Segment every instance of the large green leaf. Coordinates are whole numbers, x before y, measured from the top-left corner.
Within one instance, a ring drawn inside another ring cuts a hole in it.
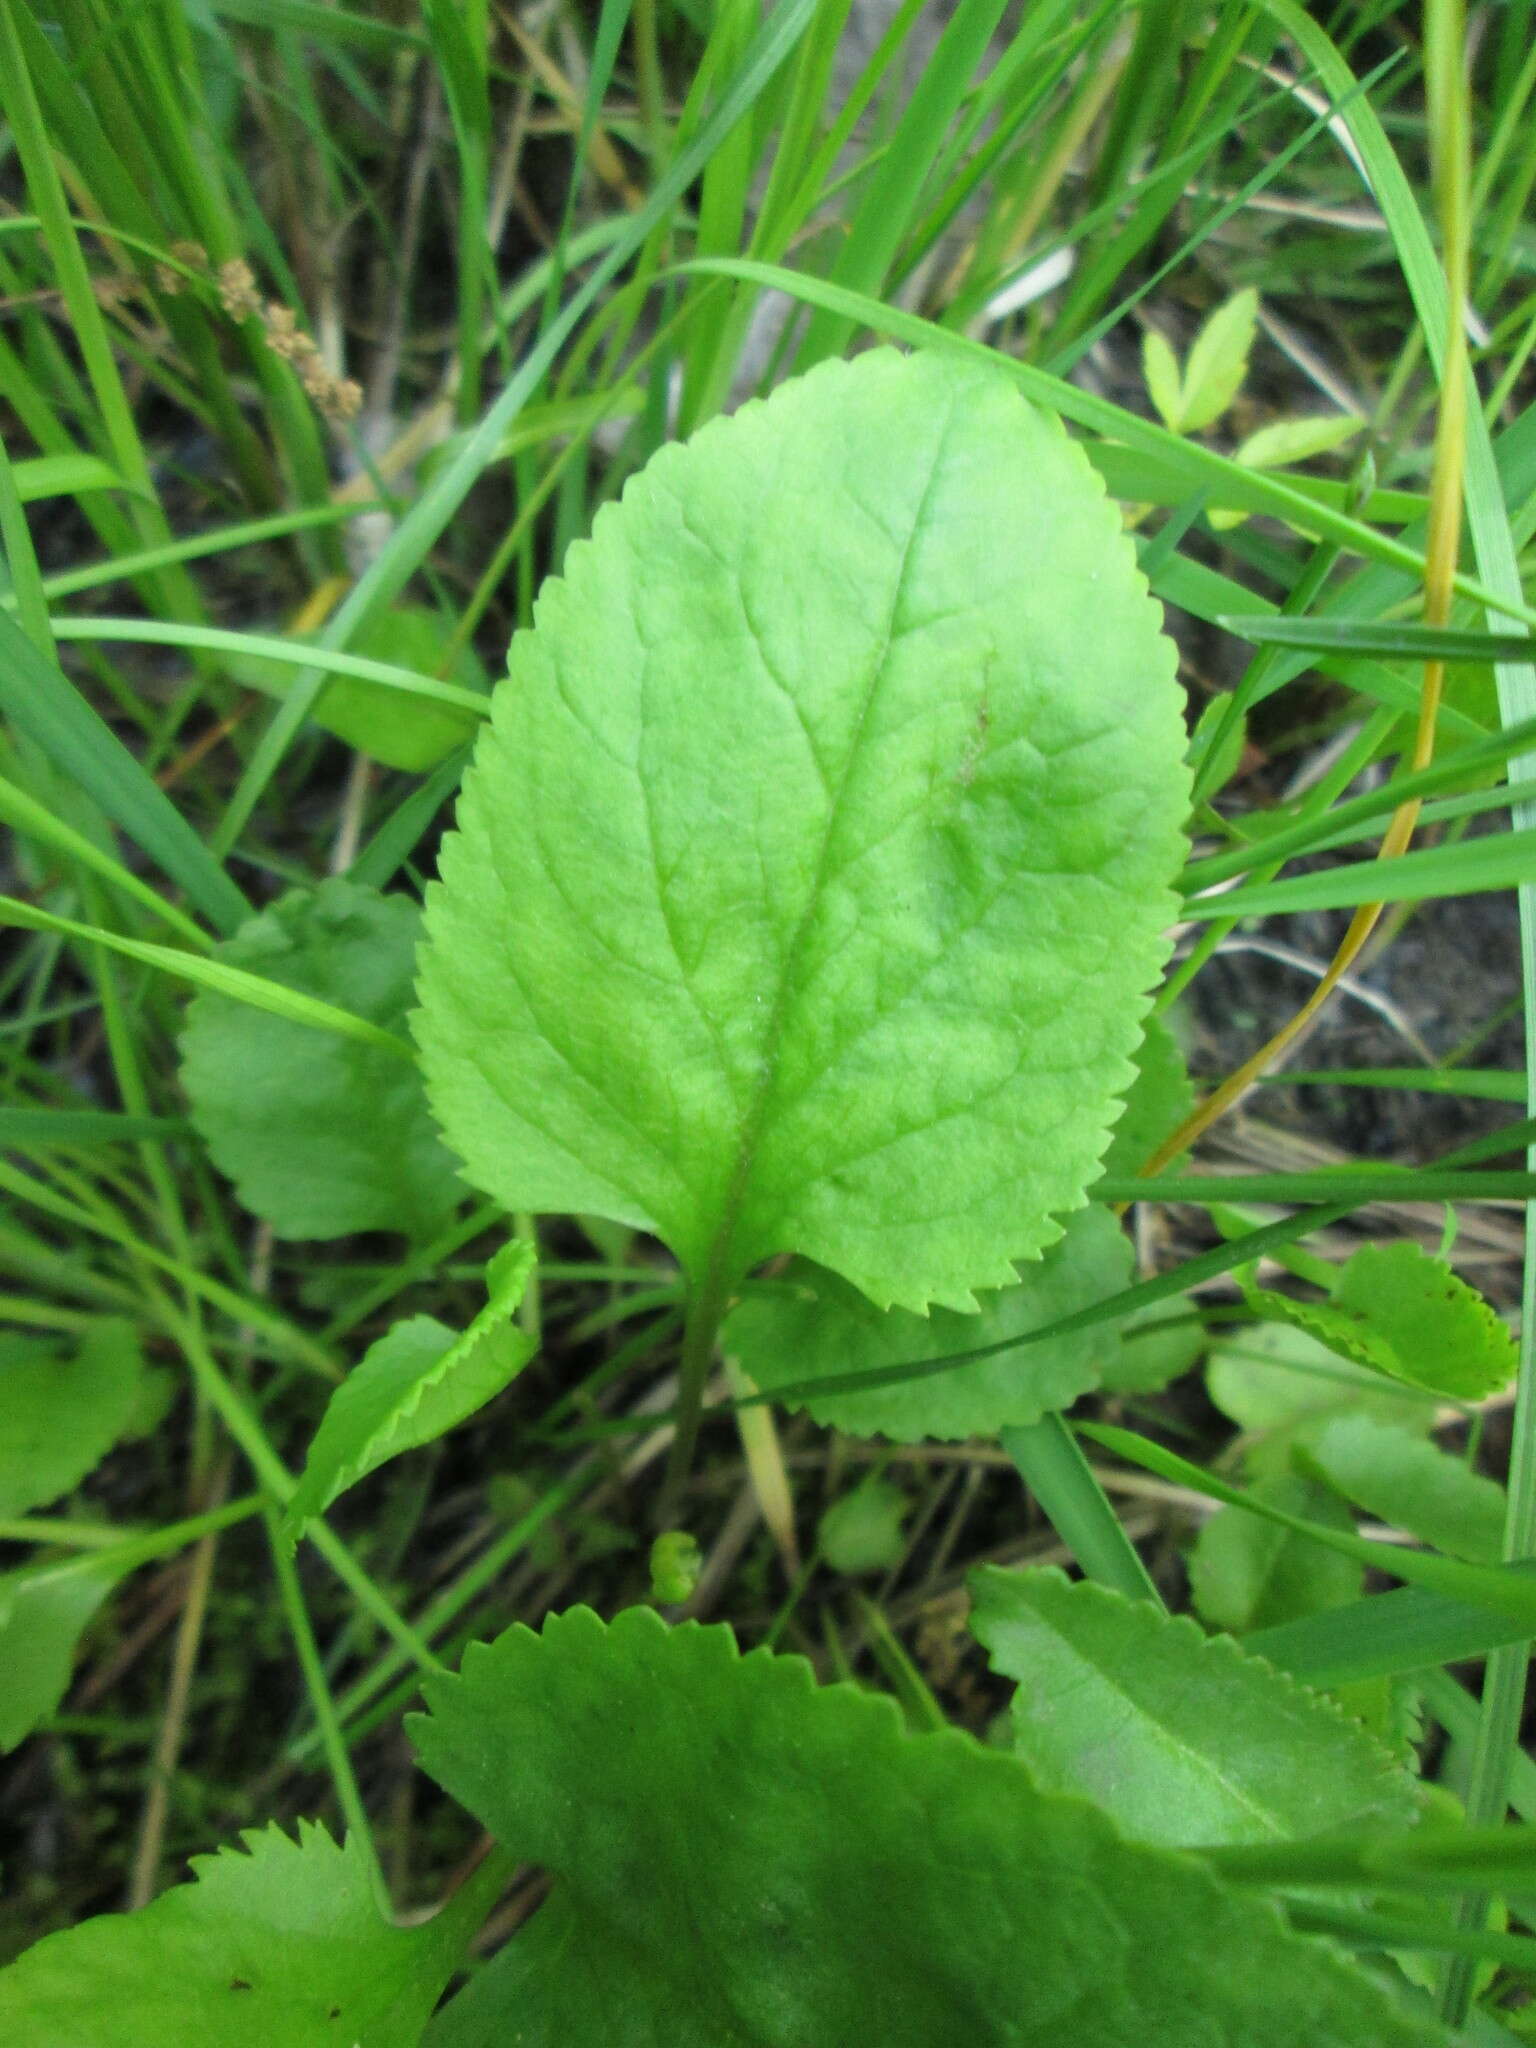
[[[817,370],[657,455],[546,587],[481,740],[429,905],[417,1029],[434,1107],[470,1178],[515,1211],[589,1212],[656,1231],[712,1297],[767,1255],[793,1250],[844,1276],[881,1306],[961,1308],[1060,1234],[1055,1214],[1081,1203],[1129,1079],[1144,997],[1162,965],[1187,787],[1173,658],[1117,520],[1079,451],[996,370],[946,354],[879,351]]]
[[[772,1292],[754,1293],[731,1311],[721,1343],[765,1393],[826,1377],[931,1360],[1003,1342],[1111,1296],[1131,1284],[1132,1247],[1108,1210],[1096,1207],[1074,1213],[1063,1237],[1038,1261],[1022,1266],[1017,1285],[983,1296],[979,1314],[965,1316],[940,1308],[923,1317],[904,1309],[879,1310],[846,1282],[803,1261],[794,1264]],[[1099,1326],[892,1385],[855,1391],[793,1395],[818,1421],[860,1434],[883,1434],[900,1441],[994,1434],[1003,1426],[1031,1424],[1099,1383],[1103,1361],[1118,1345],[1113,1327]]]
[[[133,1416],[144,1362],[133,1326],[115,1317],[94,1324],[76,1350],[51,1339],[0,1332],[0,1517],[14,1517],[59,1498],[86,1476],[128,1428]]]
[[[26,2048],[319,2048],[414,2048],[471,1930],[453,1910],[414,1930],[395,1929],[379,1915],[364,1854],[352,1841],[338,1847],[319,1826],[301,1824],[297,1844],[274,1828],[244,1835],[247,1853],[230,1850],[194,1861],[198,1881],[175,1888],[135,1915],[103,1915],[38,1943],[0,1974],[0,2036]]]
[[[1229,1637],[1206,1638],[1195,1623],[1053,1570],[1014,1572],[986,1568],[973,1575],[973,1626],[995,1669],[1018,1681],[1011,1710],[1012,1745],[1041,1789],[1083,1794],[1110,1811],[1129,1836],[1176,1847],[1306,1836],[1367,1819],[1408,1824],[1415,1812],[1412,1784],[1387,1752],[1336,1706],[1238,1648]]]
[[[1195,2038],[1259,2048],[1402,2048],[1444,2040],[1434,2022],[1411,2017],[1338,1955],[1284,1932],[1271,1907],[1219,1886],[1195,1860],[1125,1840],[1088,1803],[1038,1792],[1019,1762],[955,1732],[908,1736],[891,1701],[842,1686],[818,1692],[805,1661],[758,1652],[741,1659],[728,1629],[690,1624],[670,1630],[649,1610],[627,1610],[609,1627],[581,1608],[468,1651],[462,1676],[427,1681],[431,1716],[413,1724],[424,1765],[517,1853],[556,1875],[555,1896],[431,2030],[432,2048],[495,2048],[516,2039],[583,2048],[806,2048],[867,2041],[888,2048],[1127,2048],[1188,2048]]]
[[[435,1134],[417,1072],[410,1064],[358,1040],[332,1037],[205,990],[193,998],[182,1043],[182,1076],[195,1124],[246,1207],[286,1238],[332,1238],[372,1229],[403,1231],[417,1240],[432,1235],[463,1195],[452,1161]],[[381,895],[347,881],[331,878],[312,891],[292,891],[219,948],[219,958],[392,1029],[403,1022],[410,1003],[420,911],[407,897]]]
[[[516,1239],[493,1258],[486,1271],[488,1302],[463,1333],[456,1333],[431,1316],[417,1315],[394,1325],[369,1351],[332,1397],[312,1443],[300,1481],[283,1517],[282,1534],[289,1542],[347,1488],[394,1457],[442,1437],[503,1390],[535,1353],[536,1340],[507,1320],[521,1298],[536,1260],[533,1245]]]

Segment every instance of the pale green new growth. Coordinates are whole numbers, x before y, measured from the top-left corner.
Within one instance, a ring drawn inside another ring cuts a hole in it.
[[[1041,1789],[1082,1794],[1112,1814],[1129,1836],[1170,1846],[1202,1846],[1306,1836],[1364,1821],[1408,1823],[1415,1813],[1412,1783],[1382,1747],[1330,1702],[1221,1638],[1205,1638],[1195,1623],[1089,1583],[1071,1583],[1057,1570],[1009,1572],[987,1567],[973,1575],[973,1626],[995,1669],[1019,1682],[1010,1711],[1013,1745]]]
[[[1246,287],[1220,306],[1205,321],[1191,347],[1182,370],[1171,347],[1155,329],[1147,329],[1143,345],[1143,372],[1149,395],[1169,430],[1190,434],[1212,425],[1231,405],[1243,383],[1257,326],[1259,300],[1256,291]]]
[[[652,1544],[649,1559],[652,1599],[661,1604],[673,1604],[688,1600],[696,1587],[702,1565],[702,1553],[697,1539],[688,1531],[663,1532]]]
[[[418,1239],[432,1235],[464,1193],[428,1115],[419,1077],[409,1063],[380,1048],[324,1033],[205,991],[193,998],[182,1042],[182,1077],[196,1125],[217,1165],[234,1182],[242,1203],[283,1237],[331,1239],[366,1230],[396,1230]],[[378,1026],[398,1027],[408,1010],[420,912],[412,901],[332,878],[311,891],[292,891],[219,948],[218,958],[337,1005]]]
[[[301,1823],[297,1845],[275,1827],[243,1836],[246,1848],[195,1859],[197,1882],[176,1887],[137,1914],[104,1915],[41,1941],[0,1975],[0,2037],[27,2048],[414,2048],[472,1929],[451,1909],[419,1929],[396,1930],[379,1915],[364,1852],[353,1841],[338,1847],[318,1825]]]
[[[1143,1002],[1164,958],[1187,787],[1173,656],[1114,514],[1080,452],[997,371],[948,354],[880,351],[818,370],[658,454],[570,553],[514,647],[429,899],[416,1028],[434,1108],[469,1177],[513,1211],[590,1212],[656,1231],[712,1302],[767,1255],[793,1250],[840,1274],[881,1306],[967,1308],[1055,1238],[1094,1175],[1130,1073]]]
[[[902,1528],[911,1504],[901,1490],[888,1480],[869,1479],[835,1501],[822,1516],[818,1525],[817,1546],[822,1561],[835,1571],[851,1574],[891,1570],[899,1561],[906,1546]]]
[[[1270,1323],[1235,1329],[1213,1348],[1205,1372],[1206,1389],[1216,1408],[1253,1436],[1289,1437],[1334,1414],[1368,1414],[1398,1428],[1427,1430],[1434,1421],[1435,1403],[1423,1394],[1343,1359],[1307,1331],[1286,1324]]]
[[[534,1354],[536,1342],[508,1320],[520,1301],[535,1264],[534,1246],[516,1239],[491,1260],[486,1273],[487,1303],[460,1336],[431,1316],[419,1315],[397,1324],[374,1344],[332,1397],[310,1448],[301,1479],[280,1524],[283,1538],[292,1545],[308,1521],[364,1476],[402,1453],[438,1439],[481,1408],[504,1389]]]
[[[803,1659],[738,1653],[729,1629],[689,1624],[670,1630],[650,1610],[626,1610],[609,1627],[579,1608],[468,1651],[462,1676],[427,1681],[431,1714],[412,1723],[423,1764],[517,1855],[553,1873],[554,1896],[430,2029],[431,2048],[497,2048],[512,2040],[652,2048],[788,2048],[870,2042],[885,2048],[1128,2048],[1187,2048],[1201,2038],[1262,2048],[1428,2048],[1445,2038],[1429,2018],[1412,2017],[1350,1963],[1284,1930],[1271,1907],[1216,1884],[1193,1859],[1124,1840],[1088,1803],[1037,1791],[1022,1765],[955,1731],[908,1736],[892,1701],[843,1686],[818,1691]]]
[[[902,1308],[882,1312],[845,1282],[804,1262],[794,1263],[772,1292],[753,1293],[730,1313],[721,1341],[762,1391],[858,1372],[919,1363],[1005,1342],[1107,1298],[1131,1284],[1132,1248],[1110,1212],[1095,1206],[1073,1214],[1061,1239],[1038,1261],[1022,1266],[1016,1285],[982,1296],[979,1313],[969,1316],[938,1308],[925,1318]],[[821,1422],[863,1435],[882,1434],[903,1442],[930,1437],[956,1439],[1038,1421],[1043,1413],[1065,1407],[1099,1382],[1105,1361],[1119,1349],[1114,1326],[1101,1325],[922,1376],[853,1391],[789,1395]]]
[[[1360,1593],[1364,1576],[1361,1562],[1237,1506],[1224,1506],[1202,1526],[1189,1562],[1191,1593],[1196,1610],[1208,1624],[1238,1634],[1279,1625],[1349,1603]],[[1290,1471],[1266,1472],[1248,1489],[1252,1498],[1343,1533],[1354,1532],[1354,1516],[1329,1490]]]
[[[94,1324],[76,1351],[52,1339],[0,1333],[0,1517],[13,1517],[55,1501],[82,1480],[131,1426],[144,1370],[138,1337],[131,1323],[114,1317]]]
[[[1298,1460],[1344,1497],[1382,1521],[1413,1534],[1450,1555],[1476,1562],[1494,1562],[1500,1557],[1506,1510],[1505,1489],[1458,1459],[1402,1429],[1363,1414],[1335,1417],[1303,1433],[1296,1452]]]

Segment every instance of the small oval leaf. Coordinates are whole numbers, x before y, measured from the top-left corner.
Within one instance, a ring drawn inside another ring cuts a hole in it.
[[[439,1228],[464,1196],[454,1165],[435,1134],[414,1065],[372,1045],[324,1033],[207,990],[192,1000],[182,1041],[182,1076],[195,1124],[218,1168],[232,1180],[243,1204],[285,1238],[330,1239],[366,1230],[399,1230],[420,1241]],[[218,963],[254,970],[268,980],[337,1005],[376,1026],[400,1025],[410,1002],[420,910],[404,896],[386,896],[339,878],[285,896],[218,949]]]
[[[1519,1358],[1512,1335],[1491,1305],[1443,1262],[1409,1239],[1390,1244],[1363,1246],[1341,1269],[1329,1300],[1303,1300],[1266,1290],[1248,1289],[1247,1300],[1266,1317],[1302,1328],[1338,1355],[1397,1381],[1455,1400],[1475,1401],[1502,1390],[1514,1377]]]

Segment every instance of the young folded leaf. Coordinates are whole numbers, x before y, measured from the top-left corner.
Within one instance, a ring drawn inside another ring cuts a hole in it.
[[[1073,1214],[1062,1238],[1038,1261],[1023,1265],[1016,1285],[982,1296],[978,1314],[965,1316],[940,1308],[923,1318],[899,1307],[883,1313],[845,1282],[802,1261],[793,1264],[771,1292],[753,1293],[731,1312],[722,1330],[722,1345],[763,1392],[880,1368],[914,1367],[1019,1337],[1129,1287],[1132,1275],[1132,1248],[1110,1211],[1096,1206]],[[1119,1348],[1114,1325],[1101,1325],[935,1372],[864,1389],[788,1395],[819,1421],[854,1433],[910,1442],[926,1438],[957,1439],[1035,1422],[1099,1384],[1104,1364]]]
[[[1270,1905],[1220,1885],[1195,1859],[1125,1840],[1085,1801],[1040,1792],[1019,1763],[956,1731],[908,1735],[893,1702],[844,1685],[818,1691],[802,1658],[738,1653],[729,1629],[688,1624],[669,1630],[651,1610],[628,1609],[609,1626],[580,1608],[468,1651],[462,1676],[427,1681],[430,1714],[412,1725],[424,1765],[510,1848],[555,1875],[554,1896],[432,2025],[430,2048],[497,2048],[512,2040],[625,2048],[785,2048],[871,2042],[886,2048],[1127,2048],[1190,2048],[1194,2039],[1264,2048],[1432,2048],[1446,2037],[1335,1953],[1286,1932]]]
[[[1108,1810],[1132,1838],[1174,1846],[1203,1846],[1302,1837],[1366,1820],[1407,1825],[1415,1814],[1413,1783],[1388,1752],[1331,1702],[1242,1650],[1228,1637],[1207,1638],[1188,1618],[1174,1618],[1098,1585],[1070,1582],[1057,1570],[1006,1571],[986,1567],[972,1575],[974,1632],[987,1648],[993,1669],[1018,1681],[1011,1709],[1012,1746],[1042,1790],[1081,1794]]]
[[[338,1847],[319,1825],[300,1823],[297,1844],[275,1828],[245,1833],[245,1848],[193,1859],[198,1881],[175,1887],[138,1913],[104,1915],[40,1941],[0,1974],[0,2037],[25,2048],[342,2048],[412,2048],[475,1929],[452,1907],[419,1928],[397,1929],[381,1918],[366,1858],[352,1841]]]
[[[522,1297],[536,1260],[533,1245],[516,1239],[491,1259],[486,1272],[488,1302],[460,1336],[430,1316],[416,1316],[393,1326],[368,1352],[331,1398],[279,1531],[291,1548],[308,1521],[364,1476],[406,1451],[436,1440],[481,1408],[507,1386],[538,1349],[534,1339],[508,1321]]]
[[[658,454],[569,554],[516,641],[429,896],[416,1028],[434,1109],[469,1178],[513,1211],[587,1212],[655,1231],[712,1304],[767,1255],[796,1251],[844,1277],[880,1306],[969,1308],[1053,1240],[1094,1176],[1131,1069],[1145,997],[1163,965],[1188,787],[1174,657],[1115,514],[1080,451],[999,372],[950,354],[878,351],[818,369]]]
[[[420,1241],[439,1229],[464,1195],[462,1185],[432,1126],[418,1075],[407,1059],[255,1009],[225,996],[202,991],[192,1001],[182,1042],[182,1078],[195,1124],[218,1168],[232,1180],[242,1203],[284,1238],[331,1239],[366,1230],[398,1230]],[[294,890],[245,926],[216,956],[390,1029],[401,1024],[409,1005],[420,912],[413,902],[332,878],[313,891]]]
[[[1478,1400],[1505,1387],[1514,1376],[1519,1358],[1511,1333],[1488,1302],[1441,1261],[1409,1239],[1363,1247],[1341,1268],[1328,1301],[1305,1301],[1263,1289],[1247,1289],[1248,1302],[1265,1317],[1304,1329],[1334,1352],[1389,1377],[1455,1400]]]

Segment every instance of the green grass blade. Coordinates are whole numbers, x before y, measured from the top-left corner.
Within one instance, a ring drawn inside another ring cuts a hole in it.
[[[690,148],[681,152],[563,310],[535,342],[501,393],[430,483],[336,613],[319,640],[328,651],[343,648],[352,632],[399,594],[461,506],[523,406],[536,391],[603,290],[699,176],[717,146],[768,85],[815,14],[816,0],[782,0],[758,31],[737,75],[732,79]],[[245,826],[323,685],[323,671],[306,669],[260,739],[216,835],[216,850],[227,853]]]
[[[1080,1422],[1078,1434],[1165,1480],[1190,1489],[1228,1506],[1240,1508],[1334,1550],[1388,1576],[1481,1606],[1523,1622],[1528,1630],[1536,1620],[1536,1583],[1499,1567],[1475,1566],[1435,1553],[1355,1536],[1291,1514],[1215,1477],[1196,1464],[1135,1433],[1109,1425]]]
[[[1216,622],[1226,630],[1257,645],[1274,645],[1305,650],[1383,656],[1420,663],[1433,659],[1470,662],[1523,661],[1533,645],[1530,636],[1486,633],[1418,625],[1245,615],[1222,617]]]
[[[11,618],[0,612],[0,712],[41,749],[61,772],[75,780],[111,820],[184,891],[190,902],[220,931],[228,933],[252,913],[246,899],[186,820],[57,667],[46,659]]]
[[[1536,830],[1528,825],[1522,829],[1429,848],[1394,857],[1354,863],[1270,883],[1255,884],[1215,895],[1186,899],[1180,914],[1187,919],[1242,918],[1327,909],[1352,908],[1364,903],[1413,901],[1473,894],[1525,886],[1536,880]]]
[[[1017,1467],[1029,1491],[1088,1577],[1134,1600],[1145,1600],[1162,1609],[1163,1603],[1151,1576],[1090,1468],[1071,1430],[1059,1414],[1049,1414],[1030,1427],[1005,1428],[1001,1433],[1002,1446]]]
[[[415,1050],[407,1041],[363,1018],[265,978],[215,960],[128,938],[100,927],[57,916],[10,897],[0,896],[0,924],[63,935],[97,945],[173,976],[296,1023],[345,1037],[414,1062]]]
[[[192,1133],[191,1123],[182,1118],[95,1111],[0,1107],[0,1148],[28,1152],[62,1146],[94,1147],[119,1143],[189,1137]]]
[[[485,716],[490,709],[487,697],[392,664],[327,648],[321,656],[314,645],[281,636],[247,633],[202,626],[102,616],[56,618],[53,623],[55,638],[64,642],[114,642],[181,647],[280,664],[288,667],[354,676],[404,693]]]
[[[1448,1594],[1406,1586],[1245,1636],[1244,1647],[1313,1686],[1332,1687],[1383,1676],[1404,1675],[1471,1659],[1524,1639],[1529,1624]],[[1500,1568],[1529,1578],[1536,1584],[1536,1562]]]

